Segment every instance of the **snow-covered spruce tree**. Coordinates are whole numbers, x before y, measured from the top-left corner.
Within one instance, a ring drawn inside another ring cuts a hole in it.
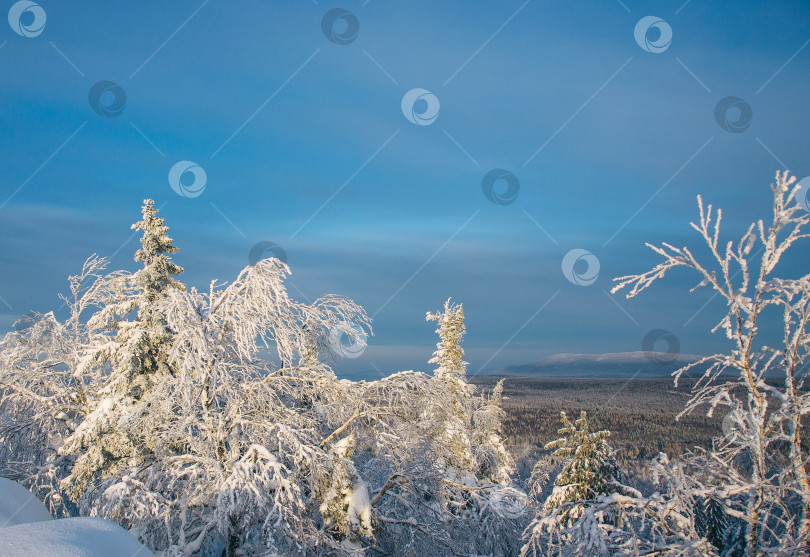
[[[613,292],[629,287],[628,297],[635,296],[676,267],[685,267],[697,273],[700,281],[696,287],[708,286],[727,303],[727,312],[713,330],[722,330],[729,341],[729,352],[712,355],[679,370],[675,378],[697,365],[708,364],[682,414],[708,406],[707,414],[711,416],[718,406],[728,406],[727,433],[706,453],[700,451],[691,460],[690,475],[696,480],[690,488],[694,497],[715,496],[729,516],[746,522],[745,553],[752,556],[766,553],[801,554],[810,544],[810,488],[807,443],[802,421],[810,411],[810,394],[804,381],[810,340],[807,327],[810,316],[810,273],[787,279],[775,275],[777,264],[794,243],[809,236],[803,231],[810,221],[810,216],[795,199],[800,188],[788,172],[777,172],[772,188],[772,221],[752,223],[736,244],[730,240],[723,248],[719,238],[722,212],[705,206],[698,196],[699,222],[693,224],[712,256],[701,262],[688,247],[678,248],[664,242],[660,247],[646,244],[665,260],[646,273],[619,277]],[[766,346],[761,339],[760,328],[769,313],[782,319],[781,346]]]
[[[706,497],[695,502],[695,525],[697,533],[704,538],[715,547],[718,551],[722,553],[725,547],[724,542],[725,532],[729,525],[727,516],[722,503],[711,497]]]
[[[172,332],[168,327],[159,302],[167,296],[170,289],[186,290],[185,286],[173,277],[182,273],[183,269],[171,260],[170,255],[178,251],[171,238],[167,236],[168,229],[163,218],[158,218],[153,199],[146,199],[142,208],[143,220],[132,225],[133,229],[143,231],[141,240],[142,248],[135,253],[135,261],[143,261],[143,268],[134,274],[133,281],[138,290],[133,305],[137,312],[134,323],[120,322],[116,340],[121,345],[132,347],[123,351],[129,358],[129,362],[123,362],[123,367],[131,372],[130,383],[142,380],[146,383],[143,388],[148,388],[150,379],[174,373],[168,363],[167,353],[171,343]],[[137,391],[137,387],[130,388]]]
[[[562,468],[556,479],[553,491],[544,503],[544,510],[551,510],[559,507],[564,503],[574,503],[560,512],[560,517],[567,528],[581,517],[587,502],[594,500],[600,495],[606,495],[614,493],[631,496],[640,496],[638,491],[625,485],[627,478],[615,457],[614,449],[606,442],[611,432],[606,430],[590,432],[586,412],[582,411],[576,422],[571,422],[564,412],[561,412],[562,427],[557,432],[565,437],[545,444],[545,449],[553,449],[553,456],[563,460]]]
[[[525,495],[510,485],[508,473],[511,460],[500,439],[500,388],[491,396],[473,397],[473,388],[466,382],[461,341],[464,328],[461,308],[447,303],[444,313],[439,314],[439,341],[433,362],[439,364],[439,371],[432,376],[408,371],[397,373],[377,381],[355,383],[355,392],[360,395],[356,405],[347,405],[352,434],[356,440],[355,467],[368,484],[376,542],[385,555],[466,555],[470,554],[513,555],[519,548],[519,533],[525,524],[523,520]]]
[[[171,289],[185,290],[185,286],[173,278],[184,270],[171,261],[170,255],[177,252],[163,219],[158,217],[152,200],[146,199],[142,208],[143,220],[134,224],[131,228],[142,231],[142,248],[135,253],[135,261],[143,262],[143,267],[131,275],[122,275],[115,291],[103,303],[103,308],[88,321],[89,338],[82,350],[83,357],[78,370],[79,375],[101,373],[97,400],[91,401],[91,409],[85,420],[65,442],[59,452],[63,455],[78,455],[70,473],[63,486],[74,499],[81,497],[100,473],[102,479],[109,476],[131,459],[142,459],[153,450],[146,438],[131,435],[116,423],[126,420],[135,402],[149,390],[154,382],[173,373],[168,362],[168,351],[173,339],[161,306]]]
[[[615,492],[599,494],[587,500],[552,501],[556,506],[545,507],[524,532],[525,543],[520,554],[523,557],[540,555],[574,557],[584,556],[647,555],[702,557],[718,555],[713,546],[695,532],[692,505],[682,500],[683,490],[672,487],[685,484],[682,466],[672,464],[662,453],[653,461],[657,482],[668,487],[664,494],[657,492],[645,496],[626,486],[624,493]],[[572,492],[578,488],[575,484],[564,490],[558,490],[555,484],[556,493]]]
[[[471,422],[471,412],[470,403],[472,388],[466,381],[466,363],[463,359],[464,352],[461,344],[465,330],[463,308],[461,304],[452,304],[449,298],[445,303],[444,311],[435,313],[428,312],[425,318],[429,321],[435,320],[439,323],[436,331],[440,339],[435,352],[429,363],[434,363],[438,365],[434,372],[434,378],[443,388],[446,395],[443,400],[446,404],[437,404],[435,420],[438,440],[437,447],[450,450],[444,454],[436,456],[459,471],[472,471],[474,466],[471,446],[468,434]]]
[[[90,348],[86,360],[95,363],[111,362],[113,378],[113,390],[138,398],[142,392],[148,390],[152,381],[173,373],[168,362],[168,351],[172,341],[172,332],[167,325],[161,302],[165,300],[171,289],[186,290],[185,286],[173,277],[184,271],[169,258],[179,250],[167,234],[168,229],[163,218],[158,218],[153,199],[146,199],[142,208],[143,220],[132,225],[133,229],[142,231],[142,248],[135,252],[134,261],[143,263],[143,267],[127,278],[128,282],[116,298],[109,300],[103,311],[96,315],[91,325],[114,330],[114,342]]]
[[[462,304],[453,304],[449,298],[445,303],[443,312],[427,312],[426,317],[427,321],[438,321],[436,332],[440,338],[436,350],[428,363],[435,363],[439,365],[434,372],[434,377],[444,385],[444,387],[453,398],[453,413],[461,419],[468,422],[465,410],[471,395],[471,389],[466,380],[466,365],[462,343],[463,337],[466,331],[463,308]]]
[[[502,384],[498,384],[491,395],[473,396],[474,387],[467,382],[462,342],[465,331],[463,306],[447,300],[442,311],[425,315],[428,321],[437,321],[438,344],[430,363],[438,364],[421,403],[423,411],[419,423],[421,447],[414,447],[414,456],[404,463],[414,471],[408,474],[412,479],[411,488],[417,493],[422,492],[422,501],[415,501],[435,516],[437,510],[448,538],[449,552],[511,553],[515,551],[515,525],[522,515],[525,496],[509,484],[513,461],[500,438]]]
[[[504,411],[500,408],[503,388],[503,379],[496,385],[490,397],[473,398],[472,394],[474,389],[466,380],[466,365],[462,343],[465,329],[463,305],[453,304],[449,298],[445,303],[443,312],[427,313],[426,320],[439,322],[436,331],[439,337],[436,350],[430,362],[438,365],[434,372],[434,378],[442,387],[445,397],[435,408],[438,447],[449,450],[449,454],[438,454],[437,458],[456,470],[462,476],[467,473],[496,482],[507,481],[513,468],[512,458],[504,446],[500,437],[500,426]]]
[[[606,442],[611,432],[606,430],[590,432],[586,412],[582,411],[579,418],[573,422],[561,411],[562,426],[558,431],[563,437],[546,444],[544,448],[553,450],[551,457],[562,461],[562,467],[554,483],[553,489],[543,504],[543,508],[526,532],[531,534],[523,550],[524,555],[540,547],[552,546],[555,535],[567,544],[576,542],[576,535],[568,533],[586,513],[588,509],[596,504],[599,497],[614,494],[637,498],[642,495],[636,490],[625,485],[627,478],[615,457],[614,449]],[[616,508],[608,508],[596,517],[598,529],[615,526],[621,527],[621,517]],[[548,541],[542,539],[543,532],[542,525],[549,524],[549,517],[553,517],[553,527],[548,528]]]

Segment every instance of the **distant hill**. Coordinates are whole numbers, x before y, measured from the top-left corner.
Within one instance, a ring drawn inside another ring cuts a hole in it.
[[[533,362],[508,366],[490,371],[488,375],[541,377],[604,378],[646,377],[665,377],[686,364],[699,360],[702,356],[689,354],[665,355],[667,360],[658,362],[651,360],[644,351],[596,354],[579,354],[565,353],[548,356]]]

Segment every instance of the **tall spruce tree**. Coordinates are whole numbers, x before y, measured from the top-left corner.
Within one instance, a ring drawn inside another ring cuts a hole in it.
[[[87,348],[89,356],[84,359],[78,371],[80,375],[98,375],[106,385],[99,390],[86,418],[60,449],[61,455],[77,455],[75,465],[64,486],[74,501],[82,496],[93,483],[110,476],[129,463],[146,459],[153,449],[148,434],[133,436],[125,426],[135,405],[151,388],[156,377],[172,375],[173,371],[168,361],[168,353],[173,334],[166,322],[166,316],[160,308],[160,303],[171,289],[185,290],[185,286],[173,278],[184,270],[172,262],[169,255],[178,251],[167,234],[168,228],[158,216],[153,200],[146,199],[142,208],[143,220],[132,225],[133,229],[144,231],[141,240],[142,248],[136,251],[134,260],[143,262],[143,267],[134,273],[119,276],[107,299],[102,302],[102,308],[89,321],[89,327],[97,332]]]
[[[132,229],[143,231],[140,241],[143,247],[135,252],[134,260],[143,263],[143,267],[122,280],[127,283],[120,286],[118,299],[112,300],[99,315],[99,321],[106,320],[105,327],[114,333],[115,343],[98,354],[97,362],[109,361],[112,366],[112,390],[119,395],[125,394],[139,399],[148,388],[155,377],[173,374],[168,361],[168,352],[172,333],[166,324],[166,317],[159,307],[159,302],[166,297],[170,289],[185,290],[185,286],[173,278],[184,271],[168,257],[179,250],[167,234],[168,229],[151,199],[145,199],[142,208],[142,220],[133,224]]]
[[[441,449],[439,459],[447,462],[462,476],[469,474],[483,480],[506,484],[513,469],[513,462],[501,439],[501,422],[504,416],[501,406],[503,387],[503,380],[496,385],[490,396],[473,397],[474,387],[467,382],[462,340],[466,331],[462,304],[454,304],[448,298],[442,312],[427,313],[427,321],[438,321],[437,333],[439,341],[430,363],[439,364],[434,373],[434,381],[439,383],[444,394],[443,401],[435,410],[435,427],[439,429],[435,436]]]
[[[449,298],[445,303],[443,312],[427,313],[426,317],[427,321],[438,321],[436,332],[440,339],[430,363],[439,364],[434,373],[434,379],[441,384],[446,394],[448,405],[437,408],[436,425],[439,429],[437,436],[439,440],[439,446],[449,448],[451,452],[447,456],[448,463],[460,471],[473,472],[474,462],[469,435],[469,429],[471,422],[471,413],[470,402],[472,389],[466,381],[466,363],[463,359],[464,352],[461,344],[465,331],[463,308],[461,304],[452,304]]]
[[[449,298],[445,303],[443,312],[432,313],[428,312],[426,320],[439,322],[436,331],[440,338],[433,356],[429,363],[439,364],[433,375],[442,383],[447,391],[453,398],[454,414],[465,421],[469,422],[466,410],[470,397],[470,388],[466,380],[466,368],[467,362],[463,361],[464,353],[461,342],[466,331],[464,320],[463,306],[459,304],[453,304]]]
[[[146,199],[142,208],[143,220],[132,225],[132,229],[144,231],[141,240],[142,248],[135,253],[134,260],[143,262],[143,267],[134,274],[133,279],[137,293],[133,301],[137,312],[135,320],[131,322],[122,322],[118,335],[119,342],[132,345],[133,348],[129,354],[129,363],[133,380],[140,376],[172,374],[172,370],[168,363],[167,350],[171,340],[171,332],[166,324],[166,318],[156,302],[165,297],[170,288],[185,290],[185,286],[173,277],[182,273],[183,269],[174,263],[169,256],[179,250],[167,234],[168,228],[164,223],[165,219],[159,218],[153,200]]]

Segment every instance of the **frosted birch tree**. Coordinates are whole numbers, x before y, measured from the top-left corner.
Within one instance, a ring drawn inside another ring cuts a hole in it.
[[[647,245],[664,260],[643,274],[618,277],[613,292],[628,288],[627,298],[638,295],[673,269],[684,266],[699,277],[696,288],[708,287],[726,303],[726,312],[712,331],[722,331],[728,341],[728,350],[707,357],[676,372],[676,382],[688,369],[707,364],[682,414],[705,410],[710,417],[721,407],[726,412],[724,434],[709,451],[697,451],[690,460],[689,479],[684,488],[697,499],[709,498],[722,504],[725,514],[745,523],[745,553],[750,556],[766,554],[800,554],[807,551],[810,540],[810,483],[808,479],[808,449],[804,419],[810,411],[810,397],[805,380],[810,337],[807,327],[810,316],[810,275],[800,271],[789,278],[780,277],[778,265],[788,251],[795,252],[795,243],[809,236],[805,232],[810,216],[795,199],[800,188],[788,172],[777,172],[772,189],[772,218],[751,223],[738,242],[720,240],[721,213],[698,197],[699,220],[691,225],[706,246],[709,257],[697,257],[690,248],[663,243],[659,246]],[[780,343],[768,346],[762,338],[782,338]],[[760,329],[781,322],[781,332]]]
[[[212,283],[208,292],[174,289],[156,303],[173,335],[167,363],[174,372],[162,378],[136,400],[115,426],[149,450],[136,453],[122,469],[85,495],[86,510],[129,523],[151,548],[191,555],[220,538],[227,553],[278,551],[291,554],[305,553],[317,546],[339,552],[344,542],[355,542],[372,534],[366,487],[353,466],[351,436],[324,443],[352,395],[351,388],[339,382],[329,368],[314,357],[313,347],[324,346],[332,328],[348,321],[368,325],[368,319],[360,306],[337,296],[326,296],[309,305],[293,301],[282,284],[290,269],[277,259],[267,259],[243,270],[231,285]],[[106,415],[82,424],[92,441],[94,428],[109,428]],[[260,351],[270,348],[275,351],[275,360],[260,357]]]
[[[353,467],[349,439],[328,447],[325,442],[354,391],[320,362],[334,328],[349,328],[346,322],[368,328],[369,320],[359,306],[339,296],[326,296],[309,305],[290,300],[282,282],[290,270],[277,259],[266,260],[244,270],[231,285],[213,283],[206,294],[186,289],[172,277],[182,270],[168,259],[174,247],[151,202],[145,202],[143,220],[134,226],[143,232],[142,247],[135,256],[144,268],[134,273],[105,273],[106,260],[91,256],[80,275],[71,278],[70,318],[62,324],[52,314],[35,315],[30,326],[5,336],[0,354],[1,464],[6,475],[47,491],[53,506],[75,510],[64,495],[76,500],[81,513],[112,518],[130,528],[153,550],[190,555],[221,543],[229,556],[238,551],[304,553],[319,545],[340,552],[343,542],[372,534],[365,487]],[[276,361],[258,356],[271,347],[275,349]]]
[[[69,278],[70,294],[62,298],[70,316],[62,323],[50,312],[43,314],[34,313],[24,317],[16,331],[7,334],[0,342],[0,475],[18,481],[39,496],[55,516],[65,516],[75,510],[64,495],[60,484],[74,466],[75,455],[59,455],[58,450],[92,410],[94,402],[91,385],[80,369],[82,351],[89,337],[84,315],[97,309],[112,296],[127,274],[123,272],[106,272],[107,261],[94,255],[85,262],[80,273]]]

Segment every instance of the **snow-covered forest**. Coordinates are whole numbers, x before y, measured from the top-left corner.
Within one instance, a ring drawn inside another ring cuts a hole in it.
[[[662,261],[646,272],[617,278],[614,290],[637,296],[676,267],[686,267],[727,303],[714,331],[726,336],[728,351],[708,356],[676,372],[675,381],[691,368],[706,369],[682,413],[726,413],[723,436],[674,460],[662,453],[647,463],[656,482],[643,486],[626,475],[615,455],[608,431],[591,431],[584,411],[573,421],[563,412],[558,439],[549,439],[530,476],[521,476],[501,435],[502,381],[490,392],[478,392],[467,380],[463,343],[465,324],[462,304],[451,301],[426,313],[427,327],[435,323],[438,339],[430,373],[400,370],[374,382],[338,379],[330,365],[373,335],[370,316],[352,300],[329,294],[307,304],[293,299],[284,286],[291,268],[275,257],[245,268],[232,282],[213,282],[205,292],[184,284],[172,256],[178,250],[151,199],[143,203],[136,271],[108,270],[108,260],[92,255],[69,281],[69,291],[63,298],[70,315],[62,322],[52,312],[28,314],[0,342],[0,476],[24,485],[57,517],[101,517],[120,525],[157,555],[219,556],[254,555],[802,555],[810,549],[810,486],[805,416],[810,410],[805,374],[810,338],[810,275],[781,277],[778,264],[795,243],[806,238],[810,215],[798,202],[795,177],[776,173],[772,215],[751,225],[738,242],[720,240],[721,213],[698,197],[700,251],[668,244],[649,246]],[[781,345],[768,347],[760,341],[761,315],[779,315]]]

